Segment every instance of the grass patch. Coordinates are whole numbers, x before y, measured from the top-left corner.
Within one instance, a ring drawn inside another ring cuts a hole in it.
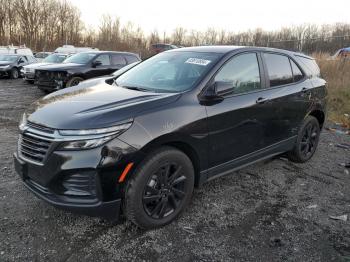
[[[350,64],[350,60],[329,60],[327,59],[329,56],[322,54],[317,54],[313,56],[315,57],[321,70],[322,77],[327,81],[328,99],[328,119],[334,122],[338,122],[347,127],[350,128]]]

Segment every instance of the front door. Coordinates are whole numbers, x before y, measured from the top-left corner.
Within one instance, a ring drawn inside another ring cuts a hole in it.
[[[97,56],[92,63],[92,67],[87,74],[88,78],[90,78],[108,75],[112,73],[111,67],[112,68],[110,57],[110,55],[108,54],[100,54],[102,55]],[[94,62],[99,62],[99,64],[94,66]]]
[[[259,57],[259,53],[252,52],[237,55],[230,59],[219,71],[214,78],[213,82],[231,82],[234,89],[233,93],[228,95],[219,103],[207,107],[209,138],[209,167],[215,167],[249,154],[265,147],[266,117],[264,110],[266,106],[263,100],[265,88],[261,61]]]

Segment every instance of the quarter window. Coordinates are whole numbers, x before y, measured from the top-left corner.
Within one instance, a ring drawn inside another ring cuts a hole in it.
[[[110,65],[110,59],[109,55],[103,54],[105,55],[101,55],[96,58],[96,61],[100,61],[102,64],[100,65],[106,66]]]
[[[228,82],[232,84],[234,94],[244,93],[260,89],[261,87],[261,81],[260,77],[259,66],[257,56],[254,52],[246,54],[239,55],[235,57],[227,63],[226,63],[215,77],[215,82],[218,81]]]
[[[295,63],[293,60],[290,60],[290,61],[292,68],[294,82],[298,82],[299,81],[303,78],[303,74],[300,69]]]
[[[268,72],[270,83],[270,87],[273,87],[293,83],[293,76],[289,59],[287,56],[281,55],[276,54],[264,53],[265,60]]]

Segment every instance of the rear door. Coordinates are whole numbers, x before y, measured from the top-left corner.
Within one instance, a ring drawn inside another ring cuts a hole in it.
[[[112,54],[111,57],[111,62],[113,70],[113,72],[114,72],[120,69],[126,65],[127,65],[127,62],[125,58],[122,54]]]
[[[269,126],[265,137],[267,145],[271,145],[288,139],[297,135],[298,127],[310,106],[309,91],[312,86],[310,80],[308,80],[300,68],[291,57],[284,54],[268,52],[264,52],[262,56],[264,63],[267,80],[268,78],[266,96],[267,100],[268,110],[271,115]]]

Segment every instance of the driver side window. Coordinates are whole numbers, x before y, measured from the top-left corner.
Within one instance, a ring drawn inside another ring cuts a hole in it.
[[[20,59],[18,61],[19,64],[22,64],[26,62],[26,61],[25,57],[20,57]]]
[[[256,53],[246,53],[234,57],[223,66],[215,77],[215,82],[219,81],[222,82],[227,82],[231,83],[234,90],[233,93],[237,94],[249,92],[260,89],[261,87],[261,81],[258,61]]]
[[[111,65],[110,60],[110,56],[106,54],[102,54],[104,55],[100,55],[94,60],[97,61],[101,62],[102,67],[103,66],[106,66]]]

